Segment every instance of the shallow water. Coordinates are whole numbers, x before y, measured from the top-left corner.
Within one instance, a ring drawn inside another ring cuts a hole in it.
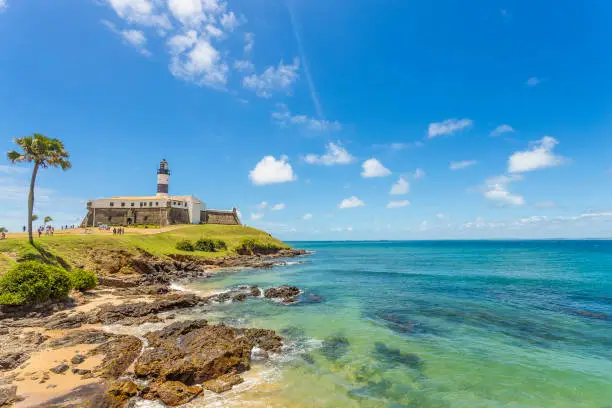
[[[255,363],[244,385],[220,399],[212,395],[191,405],[195,406],[360,407],[468,408],[485,407],[543,407],[600,408],[612,406],[612,241],[524,241],[516,242],[300,242],[294,246],[317,251],[302,263],[265,270],[248,270],[224,274],[188,286],[192,289],[208,292],[243,284],[257,284],[264,288],[288,283],[324,297],[322,303],[305,303],[287,306],[261,298],[203,308],[196,315],[233,325],[277,329],[288,341],[286,352],[269,362]]]

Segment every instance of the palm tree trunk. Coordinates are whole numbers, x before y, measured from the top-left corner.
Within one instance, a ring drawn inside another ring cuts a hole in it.
[[[33,230],[32,226],[33,222],[32,217],[33,217],[34,197],[34,191],[36,178],[39,166],[39,163],[35,163],[31,178],[30,187],[28,198],[28,232],[29,240],[30,244],[34,245],[33,236]]]

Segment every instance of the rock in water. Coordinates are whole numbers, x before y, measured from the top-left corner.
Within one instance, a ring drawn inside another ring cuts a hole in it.
[[[270,288],[265,290],[264,294],[265,298],[280,299],[285,303],[291,303],[296,300],[294,298],[300,294],[300,289],[294,286],[283,285],[276,288]]]
[[[190,401],[202,392],[202,388],[195,386],[189,386],[177,381],[168,381],[161,384],[157,389],[157,394],[160,400],[165,404],[171,406],[176,406],[185,404]]]
[[[216,379],[207,381],[201,385],[206,389],[216,393],[222,393],[231,390],[234,385],[241,384],[245,380],[237,374],[227,374]]]
[[[138,359],[135,366],[135,374],[141,377],[157,378],[163,381],[180,381],[187,385],[198,384],[231,372],[239,373],[248,370],[250,366],[250,356],[253,345],[239,330],[221,325],[209,326],[205,320],[200,321],[178,322],[172,324],[161,330],[146,335],[150,345]]]

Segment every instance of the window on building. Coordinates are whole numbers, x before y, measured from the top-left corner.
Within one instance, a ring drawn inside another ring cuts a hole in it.
[[[112,217],[109,216],[108,219],[109,224],[112,220]]]
[[[114,207],[114,203],[112,202],[110,202],[109,205],[110,207]]]
[[[187,207],[187,203],[185,201],[184,206]]]
[[[131,207],[134,207],[135,205],[136,204],[132,202],[131,205]]]
[[[125,207],[125,202],[122,202],[121,205],[121,207]]]
[[[153,202],[149,202],[149,206],[152,207],[153,206]]]
[[[158,206],[159,206],[159,202],[156,202],[155,205]]]
[[[145,216],[144,219],[144,221],[147,221],[148,220],[148,216]]]

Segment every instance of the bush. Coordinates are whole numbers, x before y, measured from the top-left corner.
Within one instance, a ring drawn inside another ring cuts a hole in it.
[[[71,280],[67,272],[61,268],[32,261],[28,261],[19,264],[8,271],[5,275],[0,278],[0,304],[7,304],[16,305],[28,303],[38,303],[46,301],[50,299],[61,299],[66,297],[72,288]]]
[[[275,243],[264,243],[252,238],[242,239],[240,246],[237,247],[236,250],[239,254],[267,254],[276,252],[283,248]]]
[[[69,274],[73,289],[83,292],[88,290],[93,289],[97,286],[98,282],[96,275],[92,272],[81,269],[73,269]]]
[[[183,241],[179,241],[176,245],[176,249],[184,251],[194,252],[194,247],[192,243],[188,240],[181,240]]]
[[[221,240],[201,239],[196,242],[195,246],[195,250],[199,251],[208,252],[213,252],[217,251],[226,250],[227,246],[225,242]]]

